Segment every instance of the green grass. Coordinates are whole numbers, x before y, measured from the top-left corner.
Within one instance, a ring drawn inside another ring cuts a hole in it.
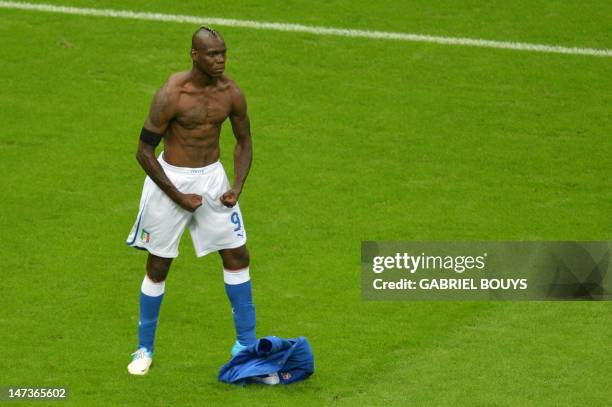
[[[249,236],[259,335],[308,336],[315,354],[316,372],[308,381],[287,387],[233,387],[216,382],[217,369],[227,360],[233,329],[217,255],[196,259],[187,235],[170,274],[158,329],[155,366],[146,378],[129,377],[125,369],[136,340],[138,288],[144,272],[145,254],[125,247],[124,241],[135,218],[144,174],[134,159],[137,138],[154,91],[172,71],[188,69],[190,25],[95,18],[0,10],[1,61],[0,130],[2,294],[0,298],[0,385],[70,386],[70,400],[62,405],[552,405],[611,405],[612,311],[611,303],[365,302],[360,300],[359,251],[361,240],[611,240],[612,223],[611,59],[317,36],[303,34],[221,28],[229,48],[228,72],[248,95],[256,157],[241,203]],[[612,48],[606,17],[612,10],[601,2],[432,2],[396,3],[377,8],[365,2],[311,2],[308,7],[295,2],[240,2],[204,6],[199,2],[161,2],[71,1],[71,5],[120,8],[569,45]],[[233,141],[229,127],[223,131],[223,161],[230,170]]]

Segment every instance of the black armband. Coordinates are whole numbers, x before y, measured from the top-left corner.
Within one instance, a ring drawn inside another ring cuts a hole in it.
[[[163,135],[150,131],[143,127],[140,136],[140,140],[147,144],[151,145],[155,148],[160,142],[163,137]]]

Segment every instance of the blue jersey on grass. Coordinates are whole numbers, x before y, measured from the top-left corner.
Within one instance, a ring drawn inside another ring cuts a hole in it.
[[[261,376],[278,373],[281,384],[288,384],[308,378],[314,371],[314,358],[307,339],[303,337],[292,339],[284,339],[273,336],[269,336],[258,340],[236,355],[219,370],[218,380],[223,382],[242,385],[253,382],[252,377]]]

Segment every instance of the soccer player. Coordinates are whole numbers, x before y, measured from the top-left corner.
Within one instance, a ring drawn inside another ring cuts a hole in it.
[[[127,241],[128,245],[148,251],[146,270],[140,293],[140,315],[138,329],[138,347],[128,367],[129,374],[146,375],[152,362],[154,339],[160,308],[165,290],[165,283],[173,258],[177,257],[179,242],[185,228],[189,227],[197,257],[218,251],[222,259],[225,289],[231,305],[237,338],[231,350],[232,356],[256,341],[255,330],[255,317],[249,272],[249,253],[246,246],[246,232],[238,201],[250,168],[252,157],[252,144],[245,96],[237,85],[225,74],[226,48],[223,38],[218,32],[203,25],[193,34],[191,52],[192,70],[173,74],[154,96],[148,117],[141,132],[136,158],[146,173],[138,215]],[[221,162],[219,140],[222,123],[229,117],[236,141],[234,156],[234,181],[231,186]],[[163,138],[165,151],[156,158],[154,150]]]

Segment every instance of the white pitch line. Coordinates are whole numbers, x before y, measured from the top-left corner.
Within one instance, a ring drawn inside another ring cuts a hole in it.
[[[553,53],[607,57],[612,57],[612,49],[599,49],[513,42],[497,41],[481,39],[436,36],[408,33],[375,31],[355,29],[347,29],[282,23],[218,18],[211,17],[168,14],[122,10],[83,8],[21,2],[0,1],[0,8],[26,10],[54,13],[118,18],[140,20],[200,24],[206,23],[211,25],[306,33],[321,35],[405,41],[431,43],[504,49],[549,53]]]

